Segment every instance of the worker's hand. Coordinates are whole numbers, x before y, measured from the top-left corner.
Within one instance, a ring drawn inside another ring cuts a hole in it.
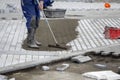
[[[39,4],[39,6],[38,6],[41,11],[43,11],[43,1],[40,1]]]

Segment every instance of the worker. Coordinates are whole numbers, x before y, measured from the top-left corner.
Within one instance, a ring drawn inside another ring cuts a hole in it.
[[[41,47],[41,42],[38,42],[35,37],[35,34],[37,29],[39,25],[40,19],[40,12],[38,12],[43,10],[43,2],[45,1],[41,0],[36,1],[38,0],[21,0],[22,12],[23,10],[24,18],[25,16],[27,23],[26,21],[27,33],[28,31],[27,38],[27,46],[31,48],[39,48],[40,45]]]
[[[52,5],[54,1],[55,0],[44,0],[44,9],[48,7],[48,6],[52,6]]]

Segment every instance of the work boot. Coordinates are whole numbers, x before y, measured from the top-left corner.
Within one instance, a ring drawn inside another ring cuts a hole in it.
[[[36,27],[33,29],[35,29],[35,33],[33,34],[36,34],[36,31],[39,26],[40,19],[37,19],[36,22]],[[42,43],[38,41],[37,40],[35,36],[35,39],[34,39],[37,45],[40,46],[42,45]]]
[[[35,43],[39,46],[43,45],[41,44],[43,43],[39,42],[35,39]]]
[[[42,44],[42,43],[36,40],[36,36],[34,39],[36,44],[39,46],[43,45]],[[36,28],[35,30],[35,35],[36,33]]]
[[[36,29],[32,28],[28,30],[27,43],[28,47],[33,48],[34,48],[38,49],[39,47],[36,43],[35,38],[34,40],[35,36],[34,38],[35,34],[35,30]]]

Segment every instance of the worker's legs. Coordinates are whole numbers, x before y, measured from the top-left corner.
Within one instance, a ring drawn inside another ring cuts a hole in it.
[[[39,25],[40,21],[40,12],[38,7],[37,5],[35,9],[36,15],[36,22],[35,25],[36,23],[35,31],[35,35],[36,33],[37,28],[41,25]],[[38,46],[41,46],[41,42],[38,42],[36,38],[35,37],[35,41]]]
[[[38,48],[40,47],[36,44],[35,37],[35,33],[37,28],[36,23],[37,20],[36,19],[37,15],[36,17],[36,11],[35,6],[32,2],[30,3],[31,2],[28,3],[26,2],[26,4],[23,2],[24,4],[23,6],[22,4],[22,7],[23,13],[27,21],[26,24],[28,32],[27,41],[28,48],[29,47],[34,48]],[[28,1],[26,0],[22,0],[24,1]]]
[[[35,36],[36,28],[36,24],[35,26],[36,22],[36,17],[34,15],[31,19],[30,26],[32,26],[32,27],[28,29],[28,30],[27,43],[28,47],[34,48],[38,48],[39,47],[36,43]]]

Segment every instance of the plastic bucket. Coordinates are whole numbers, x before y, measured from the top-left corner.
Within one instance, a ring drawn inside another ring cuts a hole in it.
[[[47,18],[63,18],[65,15],[66,10],[64,9],[45,9],[44,12]]]

